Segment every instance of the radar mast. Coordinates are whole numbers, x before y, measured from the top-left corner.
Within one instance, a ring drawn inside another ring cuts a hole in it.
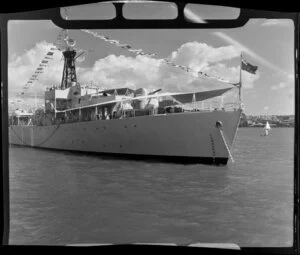
[[[63,52],[64,60],[64,65],[62,79],[61,85],[61,89],[65,89],[71,86],[73,82],[77,82],[76,72],[75,63],[76,49],[75,51],[74,47],[76,43],[75,40],[72,39],[67,37],[65,40],[66,48]]]
[[[62,78],[61,87],[62,90],[72,86],[73,82],[77,83],[76,70],[75,65],[75,61],[76,51],[74,47],[76,45],[76,41],[74,39],[70,38],[68,34],[68,30],[66,30],[65,39],[64,37],[63,47],[64,65]],[[65,8],[66,19],[68,20],[68,18],[67,9]]]

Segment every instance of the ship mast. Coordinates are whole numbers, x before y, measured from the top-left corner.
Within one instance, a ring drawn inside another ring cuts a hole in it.
[[[73,82],[77,82],[76,72],[75,63],[76,50],[74,48],[76,41],[68,36],[68,30],[66,30],[66,34],[64,40],[64,46],[65,50],[63,51],[64,61],[64,66],[62,78],[61,87],[62,90],[67,88],[70,87]],[[65,9],[66,14],[66,18],[68,21],[67,9]]]
[[[239,94],[240,106],[242,106],[242,65],[243,57],[241,52],[240,61],[240,79]]]
[[[72,82],[76,82],[77,84],[76,70],[75,65],[75,61],[76,51],[73,49],[69,47],[63,52],[64,60],[64,66],[62,80],[61,85],[61,89],[65,89],[71,86]]]
[[[242,53],[241,51],[240,60],[240,75],[239,90],[239,100],[241,110],[243,108],[242,99],[242,63],[243,59],[242,57]]]

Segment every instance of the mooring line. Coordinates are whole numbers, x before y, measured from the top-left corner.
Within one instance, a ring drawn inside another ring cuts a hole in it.
[[[233,164],[234,162],[234,160],[228,145],[227,141],[228,139],[226,140],[227,137],[225,133],[223,132],[222,127],[222,123],[218,121],[216,125],[216,126],[219,130],[225,146],[229,156]]]
[[[44,140],[40,143],[36,145],[33,145],[35,146],[25,143],[24,144],[24,139],[20,138],[19,136],[14,129],[12,125],[11,127],[12,131],[13,131],[17,138],[21,141],[22,145],[24,145],[34,147],[38,147],[50,139],[56,132],[60,126],[60,124],[58,124],[56,128],[52,133],[51,135],[50,135]],[[38,127],[37,125],[36,127]],[[23,130],[23,127],[22,128]]]

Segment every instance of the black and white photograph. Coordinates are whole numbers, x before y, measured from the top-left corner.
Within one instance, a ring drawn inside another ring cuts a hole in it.
[[[7,81],[9,197],[9,216],[10,220],[9,245],[83,245],[148,244],[237,249],[241,247],[292,247],[294,234],[295,76],[295,24],[292,18],[250,18],[243,26],[222,28],[100,28],[65,29],[49,19],[38,20],[12,19],[7,22]],[[176,3],[149,1],[123,1],[122,13],[127,20],[173,20],[179,15]],[[189,3],[184,6],[184,17],[191,24],[205,24],[214,19],[226,20],[239,18],[241,8]],[[60,7],[62,20],[111,20],[118,14],[111,2]]]

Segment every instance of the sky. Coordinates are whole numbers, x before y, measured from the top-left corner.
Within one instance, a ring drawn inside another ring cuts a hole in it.
[[[294,60],[293,56],[294,40],[294,26],[292,20],[280,20],[252,19],[244,27],[231,29],[197,29],[117,30],[93,30],[97,33],[130,45],[136,49],[141,49],[145,52],[156,53],[157,57],[138,56],[126,50],[94,37],[81,31],[72,30],[68,31],[69,36],[76,40],[75,48],[88,51],[85,55],[78,58],[76,64],[78,81],[83,84],[92,82],[99,87],[114,88],[122,87],[156,89],[160,88],[165,92],[201,91],[210,89],[231,87],[227,84],[200,79],[180,69],[162,63],[161,58],[167,58],[177,64],[181,65],[235,82],[239,81],[240,56],[241,51],[245,60],[253,65],[258,66],[258,70],[255,75],[242,71],[243,102],[245,106],[245,114],[253,115],[276,114],[274,115],[294,114]],[[43,98],[46,87],[60,84],[63,70],[63,60],[61,51],[55,51],[54,57],[35,83],[27,90],[23,96],[18,95],[47,53],[61,30],[50,21],[9,21],[8,28],[8,64],[9,98],[11,107],[27,104],[43,103]],[[148,18],[157,17],[171,17],[176,16],[176,10],[172,6],[160,8],[152,7],[148,9],[144,7],[126,8],[126,17],[144,17]],[[113,13],[108,7],[95,9],[100,5],[67,8],[68,19],[73,19],[87,17],[109,18]],[[205,22],[204,18],[213,17],[222,13],[222,17],[229,15],[231,11],[206,7],[198,8],[189,5],[185,12],[189,19],[199,22]]]

